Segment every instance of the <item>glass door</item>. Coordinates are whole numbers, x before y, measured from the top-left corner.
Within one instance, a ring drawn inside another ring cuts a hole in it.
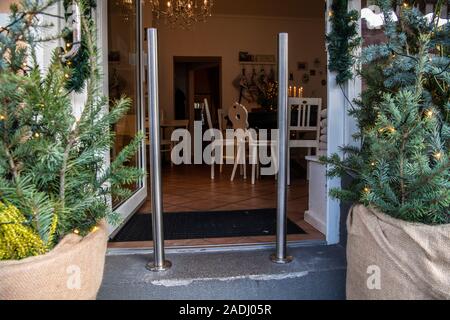
[[[108,68],[109,98],[113,100],[125,95],[132,100],[129,112],[114,126],[115,136],[115,142],[111,152],[112,161],[119,153],[134,137],[138,132],[145,131],[143,91],[142,35],[141,0],[115,0],[107,1],[108,23]],[[147,188],[146,177],[137,183],[126,186],[132,191],[132,196],[124,201],[113,199],[113,207],[125,221],[134,213],[145,200],[147,196]],[[137,155],[130,161],[128,165],[146,169],[145,140]],[[120,228],[111,228],[111,233],[117,232]]]

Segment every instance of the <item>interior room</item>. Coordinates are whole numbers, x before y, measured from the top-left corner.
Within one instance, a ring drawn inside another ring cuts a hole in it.
[[[325,240],[325,173],[317,158],[327,152],[327,60],[325,48],[325,9],[323,1],[296,0],[253,0],[239,1],[215,0],[208,11],[199,8],[200,18],[189,24],[184,16],[176,17],[157,12],[153,1],[144,1],[141,10],[136,0],[108,0],[108,62],[109,94],[112,99],[125,94],[133,100],[128,114],[115,126],[116,144],[110,155],[113,159],[138,131],[146,131],[145,148],[129,166],[146,166],[147,173],[151,174],[148,162],[141,160],[148,154],[151,143],[149,136],[147,42],[145,28],[153,27],[158,29],[159,98],[161,130],[162,184],[165,240],[168,247],[234,245],[274,243],[275,239],[277,196],[277,175],[261,175],[262,165],[252,165],[247,156],[243,157],[245,164],[210,165],[205,163],[176,165],[170,160],[175,143],[170,139],[175,129],[185,129],[194,137],[195,122],[200,122],[202,133],[211,128],[223,132],[228,129],[238,129],[241,123],[244,130],[277,129],[277,37],[280,32],[289,33],[289,106],[290,120],[288,209],[287,237],[289,242]],[[146,198],[124,217],[124,223],[111,234],[110,248],[140,248],[152,245],[150,189]],[[129,188],[136,192],[143,186],[138,184]],[[250,144],[244,144],[244,153],[249,153]],[[161,4],[158,9],[168,11],[167,5]],[[116,207],[120,207],[124,202],[116,202]],[[209,1],[199,1],[199,6]]]

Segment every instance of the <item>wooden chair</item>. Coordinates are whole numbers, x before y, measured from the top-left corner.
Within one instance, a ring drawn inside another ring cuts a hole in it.
[[[162,137],[164,137],[164,129],[175,129],[182,128],[188,130],[189,128],[189,120],[169,120],[167,121],[163,120],[160,125],[162,132]],[[167,153],[171,156],[174,144],[171,139],[167,139],[161,138],[161,153]],[[146,145],[149,146],[150,144],[150,122],[148,116],[145,121],[145,137]],[[171,161],[171,166],[173,166],[173,162]],[[161,114],[161,119],[164,116]]]
[[[320,116],[322,105],[322,99],[318,98],[289,98],[289,121],[290,125],[289,130],[289,141],[288,164],[288,185],[290,185],[290,151],[294,148],[308,148],[308,155],[311,155],[311,149],[316,149],[316,155],[319,147],[320,131]],[[302,134],[309,134],[307,133],[314,134],[314,139],[303,139],[299,136]]]

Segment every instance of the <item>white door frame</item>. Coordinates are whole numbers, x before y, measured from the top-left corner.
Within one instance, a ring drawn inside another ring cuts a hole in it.
[[[109,96],[108,69],[108,1],[99,0],[97,3],[97,27],[100,56],[101,73],[103,74],[103,85],[102,89],[105,96]],[[128,199],[114,210],[121,216],[122,222],[119,226],[109,226],[109,232],[110,236],[114,236],[127,221],[139,208],[146,200],[148,196],[148,190],[147,175],[145,175],[141,182],[140,188]],[[143,92],[144,80],[143,48],[142,8],[142,1],[136,0],[140,7],[138,11],[139,36],[138,42],[138,60],[140,64],[139,80],[140,86],[138,109],[138,119],[140,120],[138,124],[138,131],[145,131],[145,123],[144,96]],[[146,143],[143,141],[138,157],[138,162],[141,168],[146,169],[147,160],[146,151]],[[110,155],[108,151],[105,155],[105,165],[109,166],[111,162]]]
[[[333,119],[333,121],[328,121],[328,130],[327,134],[328,148],[327,154],[330,156],[336,153],[341,154],[340,147],[354,143],[352,136],[357,131],[356,120],[348,115],[350,105],[345,96],[351,101],[360,95],[362,88],[362,83],[360,77],[349,81],[343,88],[343,92],[336,82],[336,74],[332,73],[328,70],[327,80],[328,86],[327,95],[328,107],[328,115],[327,119]],[[326,236],[326,240],[329,245],[340,243],[340,224],[341,214],[340,201],[332,198],[328,195],[331,189],[341,187],[341,178],[327,178],[327,198],[326,213],[327,217]],[[331,9],[332,0],[327,0],[326,25],[327,33],[331,31],[331,24],[329,20],[329,13]],[[361,0],[349,0],[349,10],[355,9],[361,11]],[[361,34],[361,24],[359,23],[358,33]]]

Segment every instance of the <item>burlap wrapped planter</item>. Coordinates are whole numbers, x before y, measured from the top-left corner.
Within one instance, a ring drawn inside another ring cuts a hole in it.
[[[450,299],[450,225],[432,226],[402,221],[359,205],[351,209],[347,222],[348,232],[347,255],[348,264],[347,273],[347,298],[352,300],[357,299]]]
[[[102,222],[96,230],[83,238],[74,234],[67,235],[53,250],[46,254],[17,261],[0,261],[0,300],[90,300],[95,299],[103,278],[103,274],[107,241],[107,230],[106,223]]]

